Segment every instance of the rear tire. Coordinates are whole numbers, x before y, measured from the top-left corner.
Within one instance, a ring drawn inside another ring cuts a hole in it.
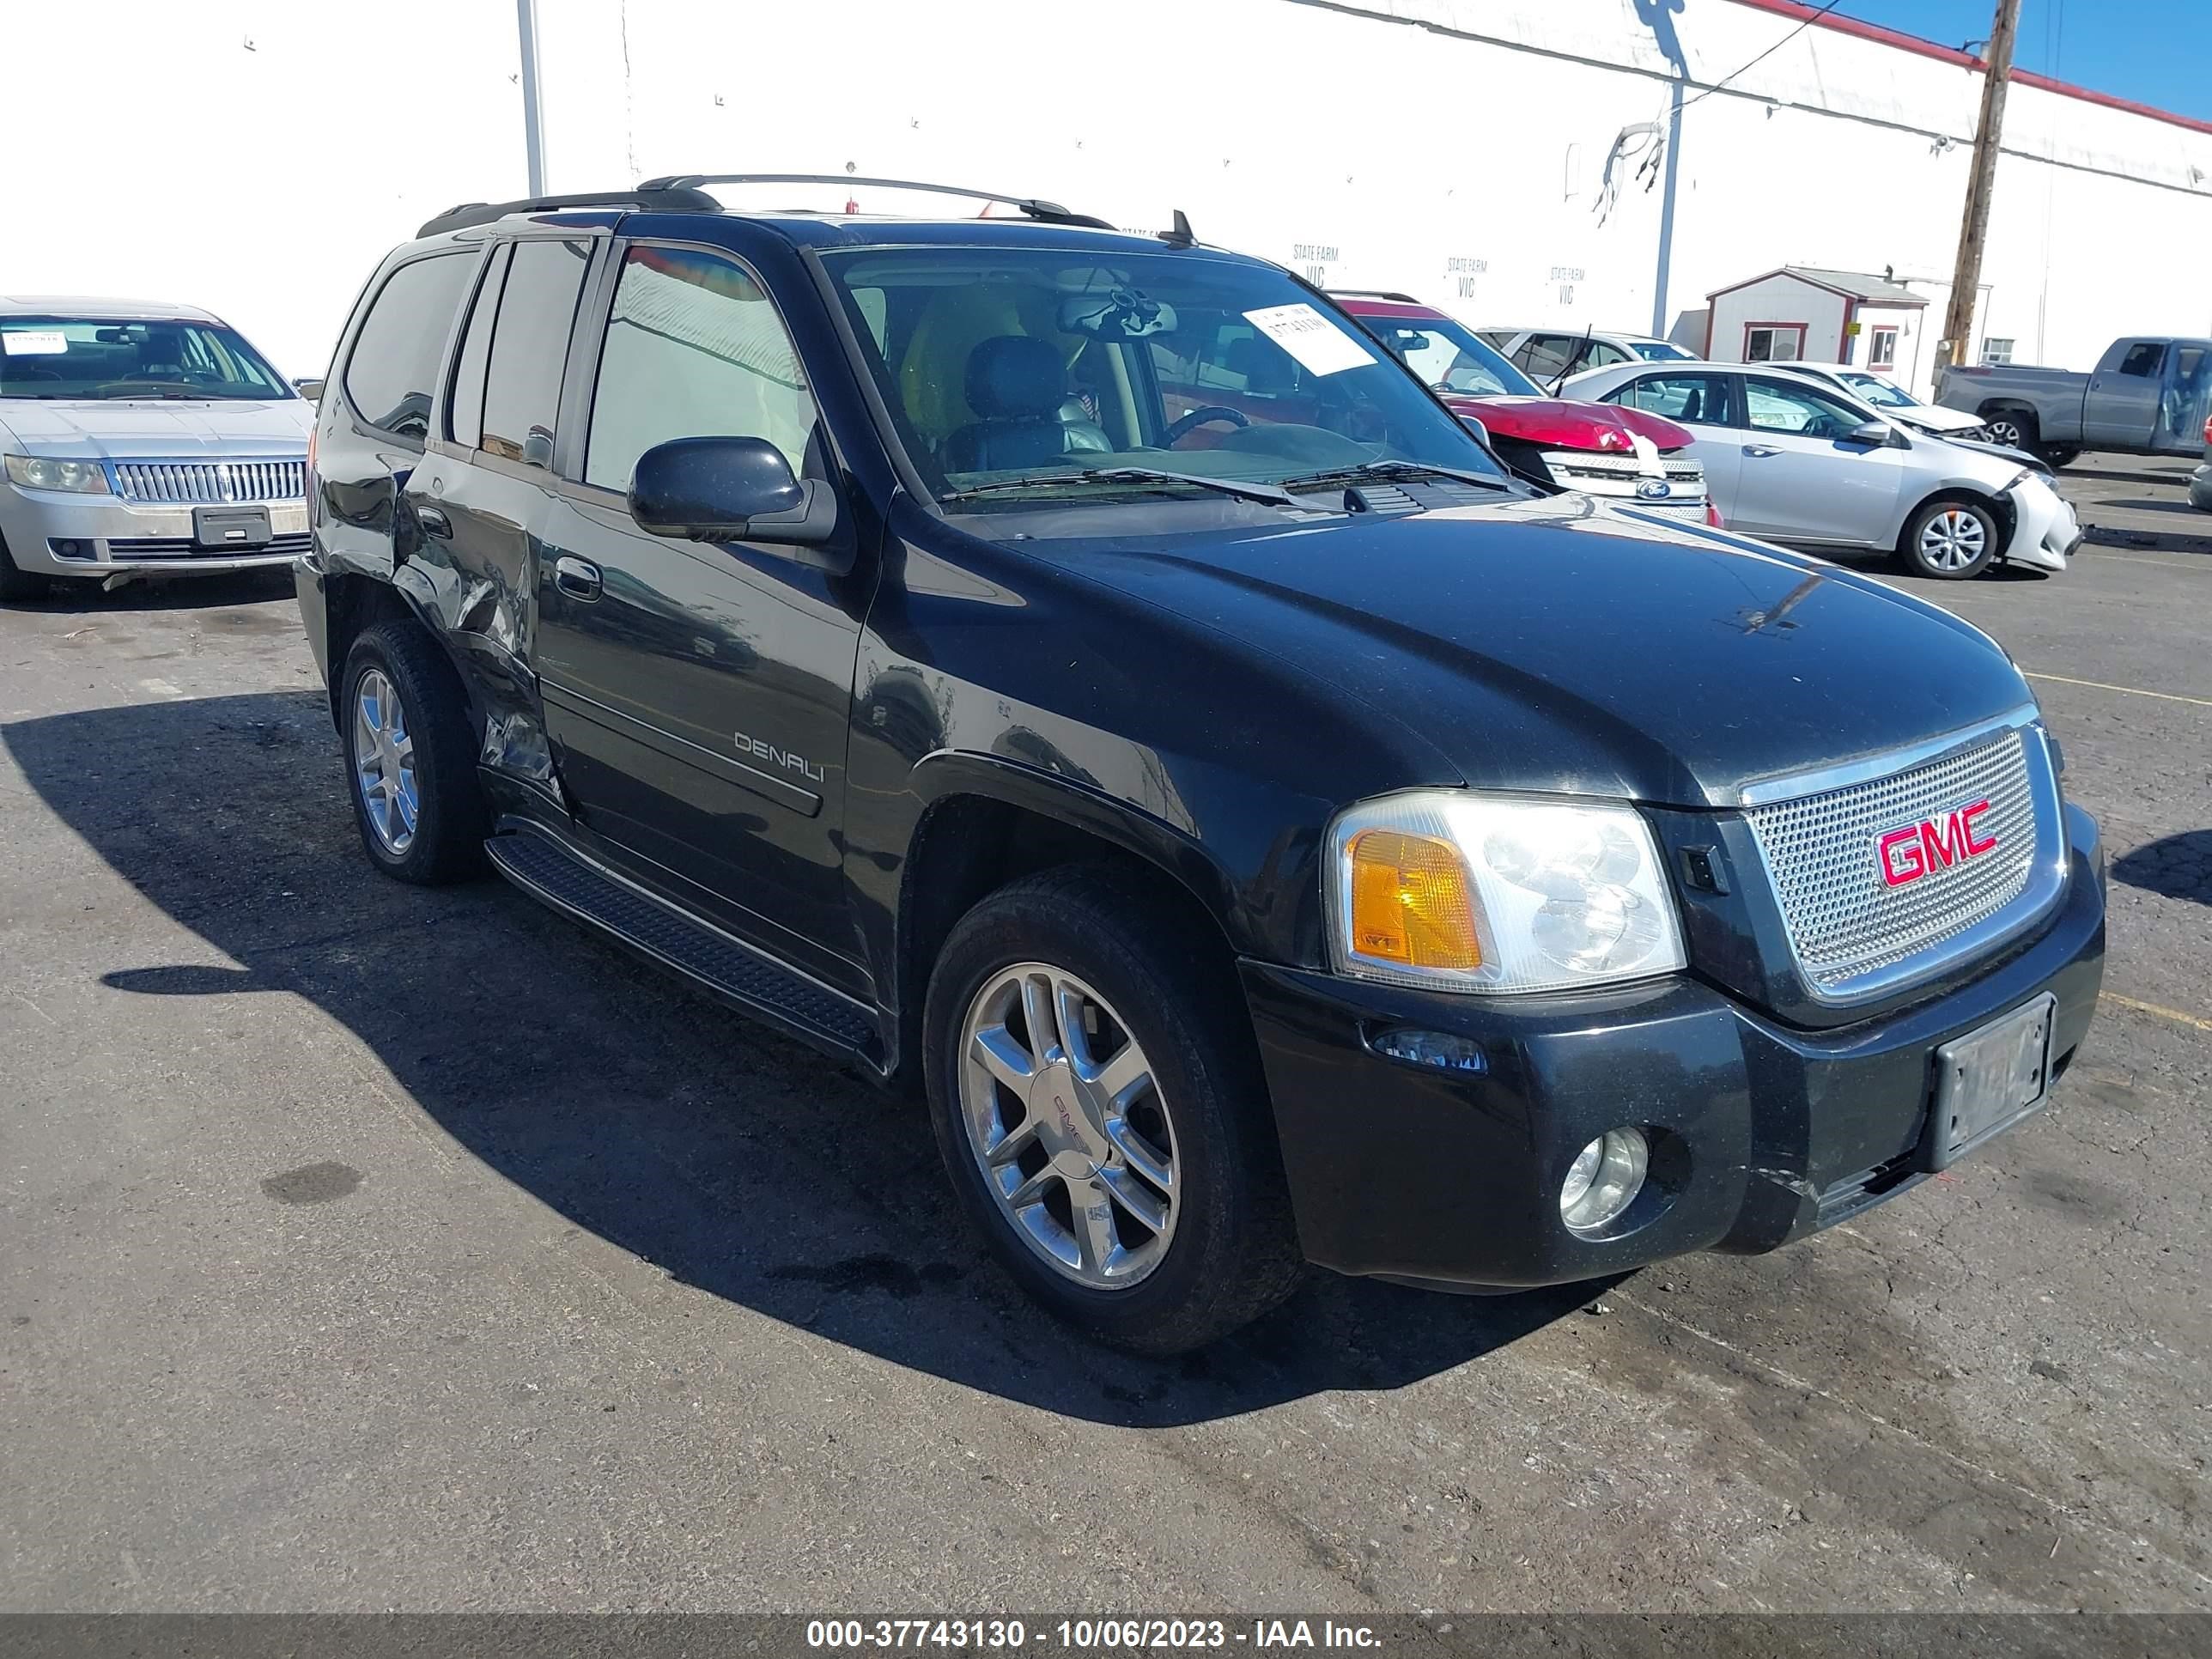
[[[14,603],[45,597],[49,591],[47,580],[44,576],[21,571],[13,562],[3,542],[0,542],[0,602]]]
[[[2039,452],[2053,471],[2064,469],[2079,459],[2083,451],[2075,447],[2052,447]]]
[[[1161,902],[1139,878],[1110,869],[1073,866],[1018,880],[985,898],[952,929],[932,974],[925,1006],[923,1063],[933,1129],[960,1206],[1009,1274],[1054,1315],[1110,1343],[1144,1352],[1173,1353],[1204,1346],[1256,1318],[1291,1294],[1304,1274],[1255,1045],[1228,969],[1193,942],[1190,918]]]
[[[2002,528],[1994,512],[1984,503],[1962,498],[1948,498],[1930,502],[1915,514],[1905,527],[1896,551],[1907,569],[1918,575],[1939,580],[1965,580],[1981,575],[1996,560],[2002,547]]]
[[[465,698],[454,670],[416,624],[391,620],[367,629],[348,653],[342,680],[341,726],[350,796],[363,847],[380,870],[398,879],[420,884],[441,884],[474,876],[483,867],[488,813],[475,771]]]
[[[2031,411],[2016,406],[1997,405],[1983,410],[1983,419],[1993,442],[2001,446],[2032,453],[2039,453],[2039,427],[2036,416]]]

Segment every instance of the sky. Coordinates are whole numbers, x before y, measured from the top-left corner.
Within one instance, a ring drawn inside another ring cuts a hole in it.
[[[2023,0],[2015,65],[2178,113],[2212,120],[2212,0]],[[1996,0],[1841,0],[1844,15],[1905,31],[1953,47],[1988,37]]]

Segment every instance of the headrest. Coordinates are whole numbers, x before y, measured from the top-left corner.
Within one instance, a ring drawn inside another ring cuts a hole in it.
[[[965,390],[968,404],[984,420],[1050,417],[1066,396],[1066,374],[1060,355],[1049,342],[1028,336],[1004,335],[982,340],[969,354],[965,372]]]

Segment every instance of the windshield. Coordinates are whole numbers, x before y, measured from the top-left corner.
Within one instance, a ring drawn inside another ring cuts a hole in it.
[[[78,317],[12,315],[0,319],[0,398],[59,399],[151,398],[207,399],[283,399],[294,395],[277,374],[236,332],[219,324],[176,319],[107,319]]]
[[[1486,450],[1353,323],[1282,271],[1195,251],[1115,252],[1105,260],[1060,249],[939,246],[833,252],[824,256],[900,434],[924,480],[942,497],[981,489],[1015,501],[1029,491],[1174,492],[1184,486],[1118,468],[1266,484],[1379,463],[1412,464],[1503,477]]]
[[[1917,406],[1917,401],[1892,383],[1871,374],[1845,374],[1839,377],[1849,389],[1869,404],[1881,407],[1903,408]]]
[[[1636,340],[1628,343],[1639,356],[1648,361],[1693,361],[1693,355],[1682,348],[1668,342],[1654,340]]]
[[[1411,318],[1365,313],[1356,319],[1423,381],[1441,392],[1474,396],[1542,396],[1542,392],[1530,379],[1462,325],[1445,318]]]

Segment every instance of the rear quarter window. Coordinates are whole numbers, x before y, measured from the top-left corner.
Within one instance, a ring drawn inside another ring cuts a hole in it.
[[[419,441],[428,435],[429,411],[445,341],[477,262],[473,252],[458,252],[414,260],[392,270],[378,291],[355,338],[342,380],[346,397],[366,422],[386,431]]]

